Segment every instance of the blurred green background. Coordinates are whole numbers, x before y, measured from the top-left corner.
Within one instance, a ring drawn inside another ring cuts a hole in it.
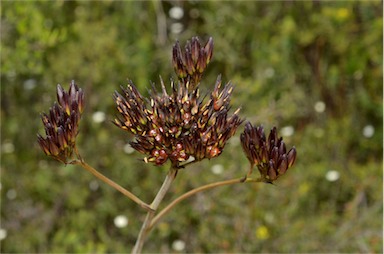
[[[204,44],[211,35],[215,44],[214,55],[201,84],[203,94],[212,88],[219,73],[225,82],[231,81],[236,85],[232,100],[233,109],[242,106],[241,115],[255,124],[263,124],[267,130],[275,124],[289,147],[295,145],[298,151],[296,165],[274,185],[252,184],[223,187],[199,194],[181,203],[163,219],[151,234],[144,247],[145,252],[332,252],[382,253],[383,205],[382,136],[383,112],[383,46],[382,1],[297,2],[211,1],[149,1],[143,2],[113,1],[93,2],[83,1],[25,2],[1,1],[1,252],[55,253],[62,252],[102,253],[130,252],[145,215],[143,209],[78,166],[65,166],[45,156],[36,143],[36,133],[44,133],[39,114],[48,110],[55,100],[56,86],[60,82],[66,89],[73,78],[86,92],[86,108],[80,126],[78,145],[81,153],[87,162],[146,201],[151,201],[165,177],[167,167],[157,167],[139,162],[143,156],[126,145],[131,137],[109,122],[117,114],[111,94],[131,78],[142,93],[146,94],[151,80],[159,85],[159,74],[168,82],[175,77],[171,63],[171,47],[178,38],[182,45],[193,36],[199,36]],[[195,164],[179,174],[163,204],[192,188],[211,182],[243,176],[249,165],[241,150],[238,137],[242,126],[219,158]]]

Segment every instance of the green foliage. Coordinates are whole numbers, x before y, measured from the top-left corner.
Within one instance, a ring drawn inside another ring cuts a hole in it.
[[[36,132],[43,132],[38,113],[48,110],[55,99],[56,84],[60,82],[66,89],[73,78],[86,92],[86,107],[80,126],[78,145],[81,153],[90,164],[146,201],[152,200],[165,176],[166,168],[144,164],[139,153],[125,153],[126,145],[131,138],[110,123],[116,113],[111,94],[131,78],[144,95],[152,81],[159,85],[159,74],[167,81],[174,76],[171,63],[171,47],[177,38],[182,43],[196,35],[205,42],[212,35],[215,45],[213,58],[203,79],[202,93],[212,87],[220,72],[224,82],[232,81],[235,85],[233,108],[242,107],[241,115],[254,123],[263,124],[266,128],[291,126],[295,134],[283,137],[287,144],[296,146],[298,153],[296,165],[273,186],[260,184],[225,187],[196,195],[176,206],[151,234],[144,248],[148,252],[170,252],[174,241],[180,239],[186,243],[185,252],[382,252],[382,145],[383,135],[382,40],[383,36],[382,3],[378,1],[297,2],[215,1],[186,1],[177,3],[185,12],[181,21],[170,17],[169,12],[175,2],[86,1],[24,2],[2,1],[1,13],[1,227],[7,231],[7,237],[1,241],[1,252],[96,252],[127,252],[132,248],[145,214],[141,208],[79,167],[61,165],[44,156],[36,143]],[[164,204],[190,189],[216,180],[244,176],[249,165],[241,150],[237,133],[220,157],[192,165],[179,173]],[[115,228],[114,219],[119,214],[126,215],[130,222],[126,228]],[[106,113],[106,120],[100,123],[93,120],[93,114],[99,111]],[[215,163],[224,167],[223,173],[216,175],[211,169]],[[330,172],[337,172],[340,177],[334,181],[326,180]],[[183,25],[182,33],[173,32],[175,22]],[[314,109],[317,102],[325,103],[324,111]],[[374,132],[364,137],[363,132],[373,128]]]

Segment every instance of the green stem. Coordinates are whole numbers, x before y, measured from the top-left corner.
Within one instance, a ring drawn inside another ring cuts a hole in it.
[[[109,185],[113,188],[117,190],[135,202],[148,211],[152,211],[151,206],[147,204],[135,195],[121,186],[105,176],[99,172],[91,166],[84,161],[82,160],[75,160],[69,163],[74,164],[76,164],[81,166],[88,171],[98,178],[102,181]]]
[[[162,200],[169,189],[171,185],[177,174],[177,169],[173,168],[171,168],[168,173],[161,187],[153,201],[150,206],[151,210],[147,212],[147,214],[144,222],[140,231],[134,247],[132,251],[132,253],[141,253],[144,242],[151,228],[150,226],[155,213]]]
[[[185,193],[177,198],[173,201],[154,217],[151,224],[150,223],[149,229],[151,229],[154,225],[158,223],[161,218],[167,213],[177,204],[185,199],[186,199],[200,192],[217,187],[222,186],[240,183],[257,182],[264,182],[264,180],[260,178],[255,179],[249,178],[243,179],[245,178],[239,178],[237,179],[232,179],[208,184],[191,190]]]

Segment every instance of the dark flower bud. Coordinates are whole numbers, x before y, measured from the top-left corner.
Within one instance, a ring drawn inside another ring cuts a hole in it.
[[[274,180],[277,178],[277,172],[275,168],[275,164],[273,160],[270,160],[269,162],[269,166],[267,171],[269,180],[273,181]]]
[[[66,96],[66,94],[64,90],[60,84],[58,84],[57,87],[57,100],[60,105],[65,108],[65,105],[68,104],[68,98],[64,97]]]
[[[206,57],[205,54],[204,49],[200,49],[199,56],[196,66],[196,69],[201,73],[203,73],[207,65]]]
[[[46,155],[51,155],[50,149],[49,147],[49,143],[39,134],[37,134],[38,142],[42,150],[43,150]]]
[[[278,147],[273,147],[270,154],[270,159],[276,164],[277,164],[279,157]]]
[[[212,57],[213,53],[213,41],[212,37],[210,37],[204,48],[206,59],[206,61],[207,65],[210,61]]]
[[[60,154],[60,150],[58,146],[55,144],[55,140],[50,137],[48,137],[49,142],[49,146],[50,152],[52,156],[56,157]]]
[[[279,155],[283,155],[286,154],[286,147],[284,142],[282,141],[281,140],[279,147]]]
[[[84,106],[84,95],[82,90],[72,81],[67,93],[60,84],[57,87],[57,102],[50,109],[48,115],[44,113],[41,116],[47,137],[45,138],[38,134],[38,142],[45,154],[51,156],[55,159],[67,163],[67,161],[72,155],[73,150],[75,146],[76,138],[78,131],[78,126]]]
[[[178,66],[179,68],[178,63],[180,57],[181,57],[179,53],[180,51],[181,53],[180,45],[178,41],[177,40],[174,46],[173,45],[172,54],[172,60],[173,66],[177,74]]]
[[[201,45],[199,41],[198,37],[192,37],[191,44],[190,43],[191,51],[191,59],[192,59],[194,64],[196,64],[198,62],[199,58]]]
[[[244,131],[240,136],[240,140],[244,151],[253,168],[254,164],[257,166],[262,178],[268,181],[273,181],[286,172],[288,168],[292,166],[296,158],[296,150],[294,146],[287,154],[285,144],[280,136],[280,139],[277,134],[277,127],[272,128],[267,141],[264,132],[264,128],[260,126],[253,127],[248,121],[245,125]]]
[[[186,70],[189,75],[194,75],[192,74],[196,71],[195,67],[195,64],[191,54],[189,53],[191,52],[187,52],[186,57],[185,55],[186,59]]]
[[[276,127],[273,127],[270,132],[269,137],[268,135],[268,140],[269,148],[272,148],[276,146],[277,142],[277,131]]]
[[[175,71],[180,80],[184,83],[190,82],[188,89],[190,91],[194,90],[199,84],[203,73],[207,65],[210,61],[212,57],[213,51],[213,39],[210,37],[207,43],[203,48],[198,38],[199,37],[192,37],[191,41],[188,41],[185,47],[184,51],[182,51],[178,40],[173,47],[172,54],[172,60]]]
[[[288,168],[289,164],[288,166],[288,161],[287,156],[288,155],[284,154],[280,157],[279,161],[280,160],[278,164],[278,171],[280,175],[284,174]]]

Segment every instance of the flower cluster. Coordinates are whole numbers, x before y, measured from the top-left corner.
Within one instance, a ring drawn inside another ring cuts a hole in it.
[[[247,157],[251,164],[251,167],[257,166],[262,178],[269,182],[272,182],[282,175],[294,164],[296,157],[296,151],[295,147],[291,148],[287,153],[285,144],[283,141],[282,137],[278,138],[276,126],[272,128],[267,140],[262,126],[253,127],[251,123],[247,122],[244,131],[240,137],[243,149]]]
[[[198,88],[188,92],[188,84],[180,83],[176,86],[172,81],[171,85],[172,91],[169,96],[161,80],[162,93],[158,93],[154,87],[151,92],[150,99],[143,98],[131,81],[126,89],[122,88],[124,96],[115,91],[114,98],[122,118],[116,118],[114,122],[117,126],[135,135],[135,140],[130,143],[133,148],[142,153],[149,155],[144,160],[160,165],[170,159],[174,166],[178,167],[179,163],[187,160],[191,156],[198,161],[206,158],[210,159],[219,155],[223,150],[227,140],[234,135],[237,128],[242,122],[238,115],[238,109],[233,115],[228,116],[230,96],[232,91],[232,84],[228,83],[221,91],[221,81],[219,77],[208,101],[204,103],[200,97]]]
[[[201,79],[203,73],[206,68],[212,57],[213,51],[213,40],[211,37],[203,48],[198,38],[199,37],[192,37],[191,41],[188,41],[185,47],[185,49],[183,52],[178,41],[176,43],[173,48],[173,65],[176,73],[179,79],[184,83],[189,81],[190,85],[190,90],[193,90],[199,83]]]
[[[84,108],[84,94],[81,88],[78,88],[74,81],[71,81],[68,93],[65,91],[60,84],[57,87],[57,99],[58,103],[54,103],[53,107],[51,107],[48,114],[42,113],[41,117],[45,130],[46,136],[45,138],[38,134],[38,142],[42,150],[48,155],[67,164],[67,159],[71,158],[75,144],[78,131],[79,122]]]
[[[182,55],[178,42],[174,47],[174,64],[177,63],[175,69],[180,79],[178,84],[171,83],[171,91],[169,95],[162,80],[161,81],[162,93],[158,92],[154,85],[150,93],[150,98],[144,98],[139,92],[131,80],[126,89],[122,88],[123,96],[115,91],[114,98],[122,118],[116,118],[114,122],[117,126],[135,135],[135,139],[130,143],[133,148],[147,156],[144,160],[161,166],[169,159],[174,167],[178,167],[191,156],[197,161],[207,158],[209,159],[220,155],[228,139],[234,135],[237,128],[242,122],[238,115],[239,109],[229,116],[230,99],[233,89],[232,83],[228,83],[221,89],[222,83],[220,75],[217,80],[215,86],[208,99],[204,101],[200,96],[198,84],[191,85],[191,78],[201,74],[212,55],[213,40],[209,40],[206,46],[202,48],[197,38],[193,38],[191,43],[186,46],[186,54]],[[201,65],[203,58],[205,65]],[[200,53],[195,55],[196,51]]]

